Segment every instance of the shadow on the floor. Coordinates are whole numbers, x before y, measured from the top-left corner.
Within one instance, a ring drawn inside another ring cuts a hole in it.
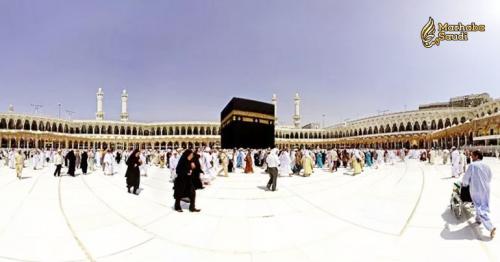
[[[486,241],[490,241],[490,239],[486,239],[482,237],[477,237],[475,233],[480,234],[480,230],[478,229],[476,224],[471,224],[467,222],[470,218],[472,214],[464,214],[461,219],[457,219],[451,211],[449,207],[444,210],[442,217],[445,222],[444,227],[440,234],[441,238],[448,240],[473,240]],[[464,224],[462,228],[458,230],[454,231],[450,231],[450,225],[458,225],[460,224]]]
[[[257,188],[265,191],[269,191],[269,189],[265,186],[257,186]]]

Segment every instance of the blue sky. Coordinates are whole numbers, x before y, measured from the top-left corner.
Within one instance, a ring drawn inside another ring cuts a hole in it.
[[[30,104],[43,104],[42,114],[57,116],[57,103],[62,103],[64,109],[75,111],[74,117],[88,119],[95,117],[95,94],[98,88],[105,89],[105,119],[119,119],[121,89],[128,89],[130,119],[139,121],[218,120],[220,111],[233,96],[269,101],[274,92],[278,97],[278,116],[281,123],[292,123],[294,93],[299,92],[302,98],[302,123],[320,122],[324,113],[326,124],[376,114],[378,110],[398,111],[417,108],[418,104],[448,100],[451,96],[487,92],[496,98],[500,97],[500,1],[475,1],[455,0],[433,1],[340,1],[251,0],[130,1],[126,0],[104,1],[47,1],[0,0],[0,112],[13,103],[17,111],[28,113],[33,111]],[[485,33],[470,33],[468,42],[445,42],[428,50],[422,46],[419,33],[430,15],[437,21],[487,24]]]

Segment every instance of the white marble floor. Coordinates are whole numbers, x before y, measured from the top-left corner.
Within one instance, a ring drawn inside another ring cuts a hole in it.
[[[23,180],[16,180],[13,170],[0,166],[0,261],[232,261],[441,261],[500,261],[498,239],[490,240],[484,229],[465,220],[457,221],[448,208],[453,181],[450,177],[452,167],[440,165],[432,166],[412,160],[392,166],[385,166],[379,169],[368,169],[357,177],[345,175],[343,170],[334,174],[318,170],[310,177],[279,177],[277,192],[267,192],[263,190],[268,178],[266,174],[231,174],[228,178],[220,177],[209,187],[197,192],[197,207],[202,209],[201,213],[178,213],[173,210],[172,187],[167,169],[150,168],[150,176],[141,180],[142,191],[139,196],[126,193],[123,165],[115,176],[104,176],[98,172],[85,176],[54,178],[52,165],[36,172],[26,168]],[[494,224],[500,225],[500,181],[497,175],[500,171],[500,160],[487,159],[495,174],[492,186],[491,208]]]

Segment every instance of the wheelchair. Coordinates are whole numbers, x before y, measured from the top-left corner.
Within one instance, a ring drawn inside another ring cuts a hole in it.
[[[463,218],[465,214],[473,214],[474,207],[473,205],[468,186],[466,187],[462,186],[460,182],[455,182],[454,184],[452,193],[450,201],[450,210],[458,220],[459,219]]]

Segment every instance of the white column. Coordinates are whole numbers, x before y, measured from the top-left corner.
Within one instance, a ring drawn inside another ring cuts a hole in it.
[[[294,126],[297,128],[301,127],[300,126],[300,98],[298,93],[296,93],[295,96],[294,100],[295,106],[295,112],[293,118]]]
[[[125,122],[128,121],[127,102],[128,104],[128,95],[126,91],[127,90],[123,90],[121,97],[121,121]]]
[[[273,94],[272,101],[273,106],[274,104],[274,109],[275,121],[275,125],[279,124],[278,123],[277,110],[277,99],[276,94]]]
[[[101,87],[99,89],[96,95],[97,95],[97,105],[96,120],[102,120],[104,119],[103,104],[103,100],[104,94]]]

